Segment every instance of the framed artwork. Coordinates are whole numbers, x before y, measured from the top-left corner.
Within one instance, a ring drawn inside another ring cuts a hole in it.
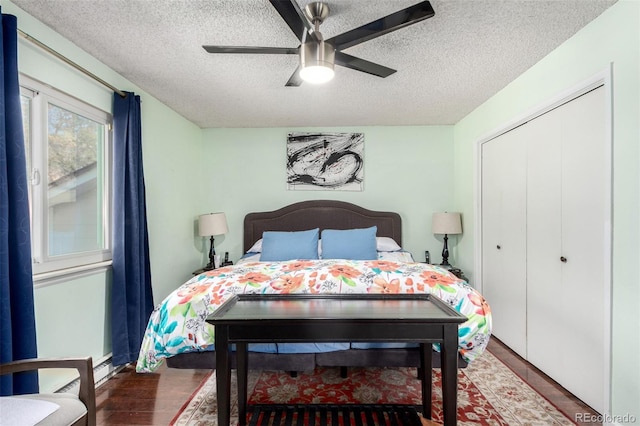
[[[287,184],[289,190],[328,190],[363,191],[363,170],[364,133],[290,133],[287,137]]]

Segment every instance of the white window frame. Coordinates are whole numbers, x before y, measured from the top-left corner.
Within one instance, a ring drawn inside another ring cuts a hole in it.
[[[32,265],[35,282],[55,279],[64,276],[83,274],[92,269],[103,269],[112,259],[112,240],[111,236],[112,200],[112,118],[111,114],[49,86],[20,74],[20,83],[21,95],[29,97],[31,101],[30,115],[32,120],[30,125],[31,145],[31,170],[27,171],[30,187],[31,238],[32,244]],[[49,103],[104,125],[103,161],[100,180],[104,183],[102,189],[102,238],[105,248],[93,251],[48,257],[47,250],[49,245],[47,200],[48,152],[48,107]]]

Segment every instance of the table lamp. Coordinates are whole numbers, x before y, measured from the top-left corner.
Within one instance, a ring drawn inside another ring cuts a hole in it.
[[[210,240],[209,263],[203,268],[206,270],[216,269],[215,260],[214,235],[223,235],[228,232],[228,227],[225,214],[223,213],[207,213],[199,216],[199,236],[210,236]]]
[[[440,213],[434,213],[432,219],[432,232],[435,234],[444,234],[444,245],[442,253],[442,261],[441,266],[451,266],[448,261],[449,254],[448,247],[448,234],[462,234],[461,217],[461,213],[442,212]]]

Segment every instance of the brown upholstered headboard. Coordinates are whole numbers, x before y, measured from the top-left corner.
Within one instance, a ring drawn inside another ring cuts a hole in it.
[[[362,228],[377,226],[377,236],[391,237],[400,245],[402,245],[402,238],[401,219],[398,213],[372,211],[347,202],[327,200],[300,201],[274,211],[249,213],[244,218],[244,251],[246,252],[255,242],[261,238],[264,231],[298,231],[316,228],[325,229],[343,229]]]

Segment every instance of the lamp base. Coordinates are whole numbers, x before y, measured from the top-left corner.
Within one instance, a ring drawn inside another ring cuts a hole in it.
[[[447,234],[444,234],[444,245],[442,253],[442,262],[439,266],[451,266],[448,261],[449,254],[448,245],[448,238]]]
[[[214,241],[214,237],[212,236],[211,235],[210,240],[209,262],[204,268],[205,270],[209,270],[216,269],[215,262],[215,254]]]

